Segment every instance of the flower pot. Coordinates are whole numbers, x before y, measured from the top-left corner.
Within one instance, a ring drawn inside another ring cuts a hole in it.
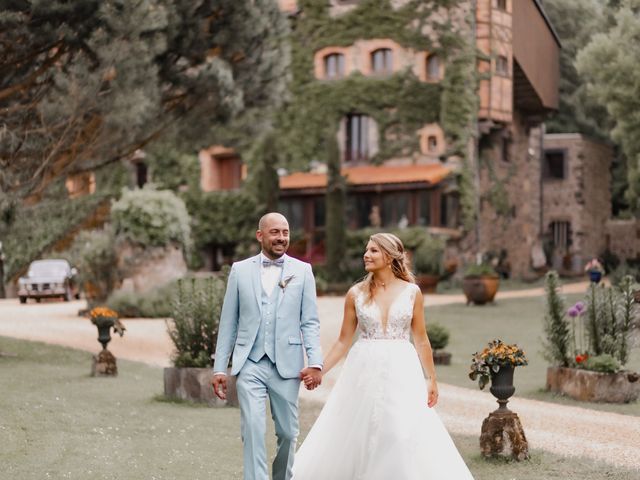
[[[439,276],[430,274],[417,274],[416,277],[416,283],[420,288],[423,293],[436,293],[437,285],[439,281]]]
[[[463,291],[467,299],[467,304],[472,303],[478,305],[483,305],[494,300],[496,294],[499,286],[499,278],[496,276],[468,276],[463,278]]]
[[[491,384],[490,391],[498,400],[499,407],[495,412],[508,412],[509,410],[506,406],[510,397],[515,393],[515,388],[513,384],[514,368],[513,366],[501,366],[498,372],[491,371]]]
[[[589,276],[591,282],[596,283],[596,284],[600,282],[602,278],[602,272],[596,270],[592,270],[588,272]]]
[[[433,352],[433,356],[434,364],[439,365],[450,365],[451,363],[451,359],[452,355],[451,353],[439,350],[437,350]]]
[[[580,401],[615,403],[627,403],[635,401],[640,397],[640,373],[625,371],[614,373],[605,373],[567,367],[548,367],[547,372],[547,378],[546,387],[549,391],[562,394]]]
[[[110,342],[111,338],[110,332],[112,325],[102,324],[97,326],[98,330],[98,341],[102,344],[103,349],[107,349],[107,344]]]
[[[214,393],[211,382],[213,376],[213,372],[211,368],[187,368],[169,367],[164,369],[164,393],[166,397],[200,403],[205,403],[212,407],[229,406],[239,406],[236,388],[236,377],[230,375],[230,368],[227,372],[227,400],[220,400]]]

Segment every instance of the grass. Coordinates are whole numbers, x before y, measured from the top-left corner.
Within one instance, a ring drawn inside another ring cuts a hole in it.
[[[516,343],[524,349],[530,364],[525,367],[518,367],[515,374],[516,396],[631,415],[640,415],[640,401],[629,404],[612,404],[580,402],[544,391],[548,363],[542,356],[543,323],[545,304],[544,297],[503,300],[491,305],[478,306],[452,305],[437,307],[428,307],[426,311],[427,327],[430,322],[437,322],[447,327],[451,334],[450,341],[445,350],[453,354],[451,366],[437,366],[438,379],[442,382],[469,388],[478,388],[467,376],[472,354],[484,348],[485,344],[496,337],[507,343]],[[640,349],[634,348],[627,368],[640,372]],[[583,297],[580,295],[567,295],[567,307]]]
[[[120,360],[118,378],[89,378],[91,356],[84,352],[38,343],[0,338],[0,349],[15,356],[0,356],[0,383],[3,387],[0,403],[0,452],[1,478],[26,480],[57,479],[135,479],[156,480],[183,478],[232,480],[241,478],[241,442],[239,434],[240,415],[237,408],[211,409],[183,402],[171,402],[162,396],[162,369]],[[579,458],[566,458],[534,450],[531,460],[523,463],[486,461],[479,456],[476,437],[454,436],[455,441],[477,480],[560,480],[607,479],[630,480],[638,477],[635,473]],[[318,404],[306,403],[301,406],[301,440],[305,436],[319,412]],[[274,453],[273,422],[269,422],[268,451]]]
[[[500,291],[512,291],[544,287],[544,275],[536,280],[526,281],[518,279],[500,279]],[[462,294],[462,281],[452,278],[439,282],[437,288],[437,293],[442,294]],[[566,279],[566,283],[570,283],[576,281],[584,280],[584,278],[579,278],[577,279]]]

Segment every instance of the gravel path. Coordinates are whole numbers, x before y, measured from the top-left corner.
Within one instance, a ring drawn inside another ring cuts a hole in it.
[[[531,447],[569,456],[584,456],[623,467],[640,469],[640,418],[612,413],[548,403],[515,397],[509,404],[519,415]],[[94,352],[99,352],[96,329],[88,320],[77,316],[78,310],[84,307],[84,302],[47,302],[23,305],[13,300],[0,300],[0,335],[57,344]],[[164,320],[124,320],[127,331],[123,338],[115,337],[108,348],[119,358],[139,361],[156,366],[168,366],[172,348]],[[484,417],[498,406],[489,393],[440,383],[440,397],[437,410],[448,429],[453,433],[477,436]],[[343,297],[321,297],[318,302],[321,321],[321,343],[325,352],[338,335],[342,318]],[[301,389],[301,399],[324,403],[339,372],[338,367],[325,378],[322,387],[312,392]],[[427,295],[424,302],[428,306],[465,302],[464,295]],[[544,293],[541,288],[499,293],[497,299],[539,296]],[[567,284],[563,289],[564,293],[584,292],[587,283]]]

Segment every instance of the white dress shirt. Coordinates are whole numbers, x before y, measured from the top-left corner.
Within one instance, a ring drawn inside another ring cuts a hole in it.
[[[278,283],[281,277],[282,273],[282,266],[273,265],[266,267],[262,263],[264,260],[271,261],[271,259],[267,258],[261,251],[260,256],[260,262],[261,278],[262,286],[266,294],[270,297],[275,287]]]

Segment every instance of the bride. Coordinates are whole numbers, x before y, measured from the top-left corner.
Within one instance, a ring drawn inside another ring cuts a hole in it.
[[[425,330],[423,298],[408,268],[408,261],[401,241],[393,234],[379,233],[371,236],[364,254],[364,266],[368,273],[364,280],[351,288],[345,298],[344,317],[339,337],[331,348],[324,362],[323,373],[327,373],[349,352],[341,373],[322,411],[295,457],[292,479],[299,480],[450,480],[473,479],[441,421],[433,409],[439,399],[431,347]],[[304,377],[305,385],[313,387],[313,379]],[[352,338],[359,329],[359,339],[352,347]],[[412,332],[414,345],[408,341]],[[423,369],[427,377],[426,386]]]

